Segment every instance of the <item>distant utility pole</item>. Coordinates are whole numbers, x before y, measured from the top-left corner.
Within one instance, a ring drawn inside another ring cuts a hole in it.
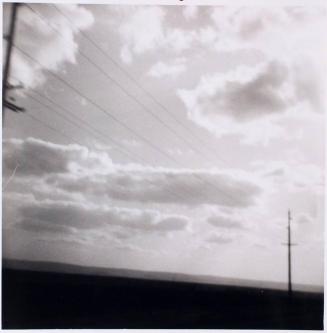
[[[10,67],[12,54],[12,50],[15,32],[17,12],[19,4],[13,2],[11,12],[11,18],[8,35],[5,38],[7,41],[6,55],[3,74],[2,91],[2,121],[4,125],[5,117],[5,108],[8,108],[15,112],[23,112],[24,108],[16,105],[8,100],[7,95],[9,89],[15,89],[15,87],[9,85],[8,81],[10,73]]]
[[[288,290],[290,297],[292,294],[292,288],[291,271],[291,224],[290,226],[291,220],[291,213],[289,209],[288,212]]]
[[[288,232],[288,242],[285,244],[284,242],[283,245],[288,245],[288,292],[290,298],[292,295],[292,283],[291,256],[291,246],[297,245],[296,244],[291,242],[291,221],[292,219],[290,210],[288,210],[288,224],[287,228]]]

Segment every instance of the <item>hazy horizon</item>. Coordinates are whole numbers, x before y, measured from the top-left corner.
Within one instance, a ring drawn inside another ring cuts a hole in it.
[[[66,262],[39,261],[30,259],[28,260],[20,260],[7,258],[3,258],[3,268],[7,269],[28,270],[35,272],[74,274],[108,277],[134,278],[138,279],[167,281],[178,282],[189,282],[194,283],[215,285],[219,286],[242,287],[256,288],[257,289],[287,290],[288,286],[286,282],[275,282],[267,280],[266,281],[249,279],[233,278],[226,276],[219,276],[200,274],[192,274],[180,273],[172,271],[148,270],[138,270],[121,267],[112,267],[94,266],[78,265]],[[293,291],[314,292],[324,292],[324,286],[307,284],[293,284]]]

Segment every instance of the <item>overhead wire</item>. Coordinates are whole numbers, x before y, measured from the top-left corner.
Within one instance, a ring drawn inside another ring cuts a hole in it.
[[[26,97],[27,96],[36,102],[40,105],[56,113],[56,114],[64,119],[74,126],[80,129],[81,129],[78,124],[71,120],[63,114],[58,112],[56,109],[42,102],[30,94],[25,92]],[[46,127],[62,135],[80,145],[80,143],[70,136],[68,136],[64,133],[55,129],[54,127],[27,113],[28,117],[29,116],[36,121],[37,121]],[[126,154],[127,156],[137,158],[137,161],[143,163],[147,163],[145,160],[139,157],[129,150],[121,148],[119,144],[115,143],[119,150]],[[172,191],[166,188],[165,190],[169,193],[173,195],[173,196],[183,200],[184,198],[175,192]],[[155,182],[147,179],[145,179],[144,182],[154,185],[156,184]],[[32,91],[42,97],[46,98],[46,97],[38,93],[33,89],[31,89]],[[57,106],[58,107],[67,112],[70,112],[66,109],[64,109],[58,106],[58,103]],[[49,101],[55,104],[55,102],[48,98],[47,98]],[[83,122],[81,118],[80,120]]]
[[[208,145],[197,135],[189,128],[182,123],[170,110],[161,103],[149,92],[122,66],[107,52],[100,46],[82,30],[74,24],[70,18],[55,4],[50,5],[63,17],[68,21],[71,26],[75,29],[91,44],[103,55],[131,80],[138,88],[142,91],[156,104],[168,114],[171,118],[188,132],[191,136],[197,140],[202,143],[202,148],[208,149]],[[103,73],[122,90],[130,97],[138,103],[156,119],[166,127],[168,126],[147,107],[141,102],[140,102],[123,87],[117,80],[113,79],[110,75],[103,71]],[[190,147],[190,143],[187,141],[174,130],[171,130],[172,133],[186,143],[191,150],[198,152],[203,156],[202,151],[201,151],[194,147]],[[226,164],[230,167],[230,164],[213,150],[209,149],[210,153],[218,160]],[[91,59],[84,54],[81,55],[88,58],[88,60],[98,68]],[[239,190],[244,194],[247,195],[243,190]]]
[[[58,8],[56,4],[51,4],[57,11],[59,13],[64,17],[65,17],[68,22],[77,29],[79,33],[103,55],[132,81],[140,90],[144,92],[146,96],[150,99],[158,106],[165,111],[168,115],[194,138],[202,144],[204,148],[205,148],[219,160],[227,164],[227,161],[220,156],[216,154],[216,152],[208,148],[207,144],[201,137],[196,134],[180,120],[152,94],[145,88],[122,66],[107,52],[109,51],[104,51],[102,47],[97,43],[87,34],[82,30],[77,27],[72,21],[63,11]]]
[[[36,98],[30,94],[25,92],[26,97],[27,96],[41,105],[54,112],[74,126],[81,130],[81,127],[77,123],[66,116],[65,113],[60,113],[54,108],[44,103]],[[61,107],[62,110],[69,113],[70,114],[74,117],[74,119],[81,123],[85,130],[89,132],[93,136],[97,135],[98,136],[104,137],[112,142],[117,146],[119,147],[119,145],[116,141],[111,138],[106,137],[103,135],[98,131],[94,131],[95,135],[89,128],[94,129],[87,122],[80,118],[75,115],[72,115],[68,110]],[[134,153],[129,151],[127,151],[123,148],[120,147],[120,151],[124,154],[131,158],[131,157],[137,159],[138,162],[145,162],[141,158]],[[40,94],[38,94],[34,89],[33,91],[34,93],[44,98],[46,98],[46,97]],[[100,139],[96,137],[98,141]],[[53,101],[50,102],[54,103]]]
[[[161,149],[155,145],[148,139],[144,137],[136,132],[123,122],[91,99],[82,93],[68,82],[56,74],[52,71],[46,68],[40,62],[30,55],[17,45],[13,43],[13,46],[28,58],[37,63],[48,73],[63,83],[76,93],[81,97],[86,99],[89,103],[93,105],[100,110],[110,118],[128,130],[132,133],[150,146],[154,150],[159,152],[163,155],[169,160],[173,161],[175,164],[183,169],[185,168],[179,161],[169,155]],[[220,193],[225,197],[234,200],[232,196],[227,193],[222,192],[221,189],[214,184],[207,181],[197,174],[193,173],[189,175],[201,182],[206,184],[211,187],[214,187],[218,193]],[[189,188],[188,184],[185,184],[185,187]],[[203,187],[199,191],[204,192]]]
[[[184,166],[180,164],[178,160],[177,160],[155,145],[148,139],[137,132],[106,110],[100,105],[85,95],[84,96],[81,92],[68,82],[50,70],[45,68],[46,71],[63,83],[80,96],[84,98],[91,104],[101,111],[114,121],[138,138],[145,142],[154,150],[159,152],[168,159],[172,161],[184,169]],[[206,183],[210,186],[215,187],[217,191],[218,191],[224,195],[229,197],[233,200],[234,198],[225,193],[221,192],[221,189],[216,186],[212,183],[210,183],[203,179],[197,174],[193,173],[192,176],[202,182]],[[28,58],[37,63],[44,68],[44,67],[41,63],[26,52],[21,48],[15,44],[15,48],[17,49]],[[103,72],[101,68],[96,65],[96,68],[102,72]],[[36,12],[35,10],[32,11]]]
[[[75,143],[79,145],[80,145],[80,143],[72,137],[68,135],[64,132],[59,130],[45,122],[40,119],[39,118],[35,117],[29,113],[23,113],[35,121],[40,123],[44,126],[61,135],[65,137],[66,139],[71,140]]]
[[[177,138],[187,145],[189,149],[196,152],[206,159],[209,157],[205,156],[202,151],[195,147],[193,147],[191,143],[182,136],[173,128],[167,124],[155,113],[141,101],[138,99],[131,93],[121,84],[114,78],[109,74],[103,68],[97,64],[84,52],[80,48],[77,52],[96,68],[96,69],[117,86],[125,95],[131,99],[143,109],[146,113],[151,115],[157,121]],[[64,37],[60,30],[56,28],[47,21],[45,19],[41,14],[32,7],[27,4],[25,5],[32,11],[52,29],[63,37]],[[61,11],[55,6],[54,7],[63,15]]]

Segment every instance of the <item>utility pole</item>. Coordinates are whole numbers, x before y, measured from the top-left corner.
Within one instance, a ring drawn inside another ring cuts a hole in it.
[[[288,213],[288,224],[287,228],[288,232],[288,239],[287,243],[282,243],[283,245],[287,245],[288,249],[288,293],[290,300],[292,296],[292,277],[291,252],[291,247],[298,244],[296,244],[291,242],[291,220],[292,222],[291,212],[289,208]]]
[[[290,298],[292,295],[292,287],[291,270],[291,224],[290,226],[291,220],[291,213],[289,209],[288,212],[288,291]]]
[[[9,89],[14,89],[15,87],[10,86],[8,82],[9,77],[10,73],[10,69],[13,43],[14,39],[16,24],[17,13],[19,4],[13,2],[11,10],[11,17],[8,35],[6,36],[7,44],[5,63],[3,74],[2,89],[2,121],[4,125],[5,117],[5,108],[8,108],[15,112],[23,112],[25,108],[18,106],[11,102],[7,100],[7,94]]]

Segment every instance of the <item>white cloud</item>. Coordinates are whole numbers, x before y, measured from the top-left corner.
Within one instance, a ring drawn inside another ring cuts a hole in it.
[[[325,8],[311,7],[257,7],[218,7],[212,11],[211,18],[218,31],[217,42],[217,50],[219,45],[230,44],[229,49],[250,48],[256,49],[262,52],[269,58],[277,58],[292,62],[297,57],[305,55],[322,58],[321,51],[322,53],[321,44],[323,36],[324,26],[326,27],[325,17],[326,13]],[[224,51],[223,46],[220,50]]]
[[[211,47],[216,39],[217,37],[217,31],[213,26],[209,25],[202,27],[198,30],[197,39],[200,43]]]
[[[76,39],[79,29],[84,30],[90,27],[93,23],[94,19],[92,13],[83,7],[78,5],[58,5],[63,12],[71,18],[72,24],[64,17],[47,5],[37,4],[31,5],[40,15],[45,17],[45,21],[42,20],[28,8],[23,6],[19,10],[19,19],[17,27],[17,45],[39,62],[42,66],[25,57],[20,51],[14,49],[12,64],[12,74],[15,81],[20,81],[26,87],[34,87],[44,82],[45,78],[42,70],[47,69],[57,71],[61,69],[63,64],[67,62],[72,64],[76,64],[76,54],[78,50],[78,46]]]
[[[245,121],[277,112],[284,112],[294,99],[293,85],[287,82],[289,73],[285,67],[281,64],[276,62],[265,64],[261,64],[255,67],[239,67],[234,71],[227,72],[225,75],[221,74],[202,78],[198,87],[190,91],[185,90],[180,91],[180,95],[190,109],[199,107],[204,114],[222,114],[239,121]]]
[[[322,95],[311,82],[316,82],[316,72],[309,67],[301,68],[297,67],[291,68],[278,61],[260,63],[255,67],[241,66],[232,71],[203,76],[197,86],[193,89],[180,89],[177,93],[185,105],[189,118],[198,125],[205,128],[217,136],[236,134],[243,136],[244,143],[266,143],[272,138],[279,138],[289,134],[281,122],[282,116],[295,116],[299,119],[301,115],[305,116],[306,112],[320,112],[322,108]],[[303,87],[312,87],[307,90]]]
[[[325,12],[324,8],[306,7],[243,7],[229,6],[212,8],[210,17],[195,27],[188,27],[183,20],[174,23],[170,16],[172,12],[170,8],[151,6],[142,6],[134,7],[130,6],[129,10],[120,10],[114,25],[119,26],[118,33],[122,42],[121,53],[122,60],[127,63],[131,63],[136,56],[163,51],[169,55],[181,54],[195,46],[208,48],[208,50],[215,50],[219,53],[231,53],[245,49],[255,51],[261,54],[267,61],[277,59],[289,65],[299,62],[302,67],[303,59],[307,59],[306,63],[326,64],[326,48],[323,43],[326,27]],[[173,10],[187,20],[192,20],[198,17],[200,13],[206,16],[208,11],[205,7],[185,6]]]
[[[119,21],[117,19],[116,24],[119,26],[118,31],[122,44],[120,56],[125,63],[131,63],[134,57],[150,52],[157,51],[161,48],[171,51],[175,54],[178,54],[187,49],[189,49],[195,39],[196,34],[188,30],[172,27],[165,21],[167,13],[163,7],[151,6],[140,6],[131,8],[128,11],[120,12]]]
[[[147,51],[152,50],[161,42],[164,36],[163,27],[163,22],[165,15],[165,13],[163,9],[159,7],[152,7],[148,6],[146,7],[134,7],[135,9],[132,13],[128,12],[119,26],[118,31],[123,41],[122,58],[125,62],[130,62],[132,58],[132,54],[141,54]]]
[[[196,33],[195,32],[177,28],[173,28],[171,29],[166,29],[166,33],[165,38],[163,41],[163,46],[164,46],[178,54],[185,50],[189,49],[192,45],[196,37]]]
[[[261,173],[265,177],[270,179],[277,186],[276,191],[280,191],[280,186],[285,186],[289,192],[299,192],[301,191],[306,192],[323,193],[324,175],[322,168],[316,164],[294,160],[286,162],[287,161],[273,161],[267,164],[267,162],[258,160],[252,166]]]
[[[180,74],[186,70],[186,59],[184,58],[178,58],[173,61],[169,62],[165,62],[159,61],[153,65],[150,69],[148,73],[148,75],[158,78],[161,78],[167,76],[173,78],[175,78]]]
[[[196,19],[197,16],[199,11],[197,6],[185,6],[183,9],[183,14],[186,20],[191,20]]]
[[[326,29],[325,10],[320,8],[292,7],[236,7],[227,6],[213,8],[210,19],[195,27],[188,27],[183,20],[173,23],[170,10],[163,7],[139,7],[129,11],[120,17],[121,27],[122,56],[124,61],[131,62],[135,56],[158,52],[164,52],[165,56],[189,56],[188,51],[192,48],[197,52],[205,50],[215,51],[219,54],[235,56],[235,69],[228,73],[217,72],[213,69],[210,74],[203,74],[198,80],[198,84],[192,89],[180,89],[179,94],[187,108],[189,119],[219,137],[223,135],[240,135],[244,144],[267,144],[273,139],[291,137],[282,121],[282,112],[289,118],[294,117],[303,110],[323,111],[325,102],[324,92],[325,80],[322,74],[326,69],[326,50],[323,33]],[[168,63],[156,55],[157,61],[150,70],[149,74],[158,77],[177,74],[183,70],[184,66]],[[189,18],[207,13],[204,8],[191,6],[177,9],[179,14]],[[261,63],[251,67],[244,68],[244,59],[236,55],[246,51],[260,58]],[[148,31],[148,23],[154,20],[153,29]],[[298,131],[293,137],[300,136]]]

